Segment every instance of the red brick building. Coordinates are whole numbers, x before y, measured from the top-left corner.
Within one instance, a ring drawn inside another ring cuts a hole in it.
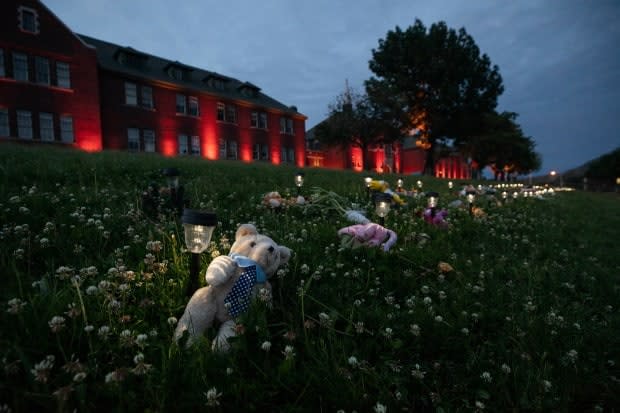
[[[427,151],[418,145],[413,137],[407,137],[401,142],[390,144],[379,144],[371,146],[365,158],[361,148],[350,145],[343,148],[339,146],[327,147],[316,140],[314,136],[314,127],[306,133],[306,149],[307,165],[311,167],[321,167],[337,169],[351,169],[356,171],[371,170],[379,173],[422,174],[425,168]],[[442,157],[436,161],[434,169],[434,176],[441,178],[458,179],[471,179],[470,169],[462,156],[456,153],[451,155]],[[364,159],[371,163],[367,169],[364,165]]]
[[[38,0],[3,0],[0,4],[0,24],[3,29],[0,38],[0,138],[71,145],[90,151],[105,149],[156,152],[169,156],[192,155],[212,159],[228,159],[292,164],[303,167],[305,163],[305,117],[293,106],[287,106],[262,93],[259,86],[222,75],[72,32]]]

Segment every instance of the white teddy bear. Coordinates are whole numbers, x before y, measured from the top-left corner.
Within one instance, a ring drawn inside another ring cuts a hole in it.
[[[267,288],[271,293],[271,286],[267,279],[274,275],[279,267],[287,263],[291,256],[291,249],[277,244],[269,237],[259,234],[253,224],[241,224],[236,233],[235,240],[228,256],[218,256],[211,262],[206,271],[207,286],[199,289],[195,292],[188,303],[182,316],[177,325],[174,336],[176,342],[182,337],[185,331],[189,332],[188,347],[192,343],[216,322],[221,323],[216,337],[212,344],[213,350],[226,351],[230,348],[228,338],[235,336],[235,318],[248,309],[251,299],[260,288]]]

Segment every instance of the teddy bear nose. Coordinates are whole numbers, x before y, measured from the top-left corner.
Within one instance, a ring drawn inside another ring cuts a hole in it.
[[[272,253],[273,253],[274,249],[273,245],[272,247],[271,245],[268,249],[269,252]]]

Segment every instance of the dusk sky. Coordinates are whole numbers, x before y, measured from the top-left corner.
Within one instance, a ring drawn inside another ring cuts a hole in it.
[[[73,31],[114,43],[256,84],[268,95],[287,105],[294,105],[308,117],[305,129],[310,129],[326,117],[329,105],[344,88],[346,78],[352,88],[363,92],[363,82],[371,76],[368,66],[372,50],[386,34],[397,26],[406,29],[418,18],[428,27],[437,21],[445,21],[450,28],[465,28],[482,51],[500,68],[505,90],[499,101],[498,110],[516,112],[525,134],[534,138],[544,161],[540,175],[553,170],[564,171],[620,147],[620,0],[523,0],[515,1],[449,0],[429,1],[407,0],[365,0],[349,1],[327,0],[296,1],[274,0],[185,1],[149,0],[42,0]]]

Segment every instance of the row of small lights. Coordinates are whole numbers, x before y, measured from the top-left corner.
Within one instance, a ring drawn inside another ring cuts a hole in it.
[[[190,277],[187,290],[188,297],[199,287],[200,256],[209,246],[213,232],[217,224],[217,217],[214,212],[192,209],[185,207],[181,216],[184,232],[185,242],[187,249],[191,254],[190,269]],[[177,168],[167,168],[162,171],[162,175],[166,177],[172,203],[179,211],[184,202],[179,187],[179,172]],[[391,194],[379,193],[374,197],[375,209],[380,225],[384,225],[385,218],[390,211],[392,199]],[[554,193],[552,188],[535,187],[531,190],[523,193],[523,197]],[[438,204],[439,194],[432,191],[426,193],[428,207],[434,212]],[[297,172],[294,177],[294,181],[299,197],[305,176],[303,172]],[[469,211],[472,215],[473,205],[477,191],[473,190],[466,191],[466,197],[469,204]],[[521,188],[523,184],[499,184],[494,188]],[[364,180],[369,196],[372,177],[365,177]],[[400,192],[403,188],[404,179],[397,179],[397,187]],[[421,190],[423,186],[422,181],[418,180],[415,185]],[[504,190],[501,195],[505,201],[508,197],[508,192]],[[514,191],[512,195],[513,200],[518,197],[518,192]],[[449,180],[448,189],[453,190],[453,183]],[[482,186],[478,185],[478,190],[482,191]]]

